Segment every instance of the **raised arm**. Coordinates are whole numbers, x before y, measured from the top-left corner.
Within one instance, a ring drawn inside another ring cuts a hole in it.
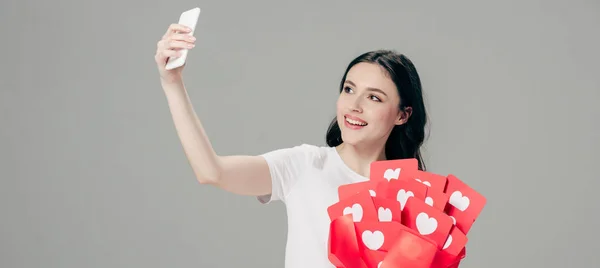
[[[163,37],[158,43],[155,58],[160,74],[161,85],[165,93],[176,131],[188,160],[199,183],[214,185],[232,193],[257,196],[271,193],[271,177],[266,160],[260,156],[237,155],[233,156],[219,156],[214,150],[196,113],[191,102],[182,78],[182,72],[183,66],[173,70],[166,70],[165,65],[168,57],[177,56],[181,48],[192,49],[196,41],[188,34],[190,30],[179,24],[172,24]]]

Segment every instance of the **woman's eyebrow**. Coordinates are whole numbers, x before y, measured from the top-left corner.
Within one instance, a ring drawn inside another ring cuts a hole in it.
[[[382,90],[378,88],[369,87],[365,88],[369,91],[379,92],[380,93],[387,97],[387,94]],[[350,85],[355,87],[356,86],[355,83],[350,80],[346,80],[345,83],[350,84]]]

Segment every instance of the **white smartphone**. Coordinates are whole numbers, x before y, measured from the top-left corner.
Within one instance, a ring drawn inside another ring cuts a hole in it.
[[[201,9],[198,7],[185,11],[181,14],[178,23],[191,28],[193,30],[188,34],[193,36],[199,17]],[[181,52],[182,53],[180,57],[172,58],[171,56],[168,60],[165,67],[168,70],[174,69],[183,66],[186,61],[189,50],[187,49],[182,49]]]

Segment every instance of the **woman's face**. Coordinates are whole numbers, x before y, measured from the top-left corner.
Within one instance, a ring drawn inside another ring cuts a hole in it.
[[[337,101],[337,122],[340,127],[344,143],[356,145],[361,144],[375,144],[379,143],[384,144],[391,131],[395,125],[403,124],[407,119],[405,115],[399,111],[399,106],[400,100],[397,88],[384,69],[375,64],[369,63],[360,63],[353,66],[349,71],[344,82],[343,89]]]

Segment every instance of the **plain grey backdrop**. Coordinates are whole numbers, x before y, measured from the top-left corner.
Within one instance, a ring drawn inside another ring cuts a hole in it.
[[[200,40],[190,54],[184,76],[196,109],[218,154],[257,154],[302,143],[323,145],[326,128],[334,113],[339,81],[349,60],[365,51],[384,48],[406,53],[415,63],[422,79],[432,125],[424,153],[431,172],[456,174],[490,200],[469,235],[468,255],[461,268],[547,267],[599,267],[600,219],[599,183],[600,51],[600,3],[594,0],[560,1],[397,1],[114,1],[30,1],[3,0],[0,5],[0,21],[2,62],[0,72],[0,268],[131,267],[283,267],[287,217],[282,204],[260,205],[254,197],[238,196],[197,184],[178,140],[159,81],[153,58],[158,40],[183,11],[198,6],[203,9],[195,36]]]

